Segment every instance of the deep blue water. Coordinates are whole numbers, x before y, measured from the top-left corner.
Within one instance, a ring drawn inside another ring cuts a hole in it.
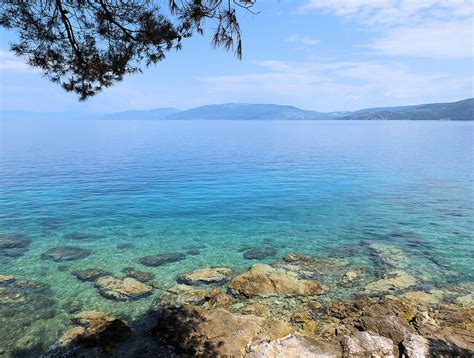
[[[433,273],[425,283],[430,288],[457,282],[473,282],[474,278],[474,158],[474,122],[413,121],[113,121],[6,121],[0,122],[0,233],[22,233],[33,239],[27,252],[21,257],[0,257],[1,273],[48,282],[58,302],[80,299],[87,308],[137,314],[147,307],[147,299],[128,304],[112,302],[99,296],[92,285],[86,286],[70,274],[74,269],[88,267],[106,268],[118,274],[124,266],[143,267],[135,262],[138,257],[153,253],[180,252],[199,247],[200,254],[175,263],[151,269],[165,285],[171,285],[178,273],[202,266],[223,265],[242,270],[256,262],[244,259],[240,250],[243,246],[273,247],[279,250],[276,259],[289,252],[345,258],[361,263],[372,264],[363,242],[371,241],[394,244],[413,260],[412,274],[422,270]],[[90,257],[62,265],[39,259],[41,253],[52,247],[67,244],[93,249]],[[94,234],[101,237],[90,240],[74,241],[63,238],[68,233]],[[117,244],[133,243],[133,249],[118,249]]]

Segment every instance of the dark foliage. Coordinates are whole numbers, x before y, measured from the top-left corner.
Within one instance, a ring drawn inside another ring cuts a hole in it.
[[[142,0],[2,0],[0,4],[0,26],[17,31],[20,39],[11,45],[11,50],[18,56],[25,57],[30,65],[41,69],[46,77],[59,84],[66,90],[76,92],[79,96],[80,100],[84,100],[119,81],[127,74],[141,72],[142,68],[163,60],[166,53],[173,49],[181,49],[182,40],[196,33],[203,34],[205,19],[215,22],[213,41],[215,47],[223,46],[226,50],[234,50],[238,58],[242,56],[241,34],[236,12],[240,8],[250,10],[256,0],[170,0],[166,1]]]

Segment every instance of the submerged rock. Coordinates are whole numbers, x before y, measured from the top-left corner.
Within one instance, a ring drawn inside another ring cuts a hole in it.
[[[26,235],[14,233],[0,233],[0,255],[8,257],[19,257],[24,255],[28,250],[27,248],[31,242],[31,241]]]
[[[388,245],[380,243],[369,243],[368,246],[371,251],[380,261],[382,265],[387,267],[393,269],[403,270],[407,268],[412,264],[410,259],[407,253],[401,249],[397,247],[392,245]]]
[[[128,249],[131,249],[135,248],[135,244],[134,246],[132,243],[121,243],[116,246],[118,250],[119,249],[124,250]]]
[[[51,248],[41,255],[41,259],[47,259],[52,260],[58,262],[63,261],[67,261],[76,260],[84,258],[88,256],[92,253],[92,250],[69,246],[58,246],[60,247]]]
[[[466,307],[474,307],[474,293],[472,293],[462,296],[460,296],[455,299],[455,303],[461,306]]]
[[[141,282],[147,282],[152,280],[156,277],[153,273],[141,271],[136,269],[132,267],[127,267],[121,270],[128,277],[129,277],[133,278]]]
[[[105,237],[100,235],[87,233],[77,232],[73,232],[63,235],[63,239],[67,240],[80,241],[94,241],[99,239],[103,239]]]
[[[200,255],[200,250],[198,249],[190,249],[186,251],[186,254],[191,256],[195,256]]]
[[[365,287],[365,291],[370,293],[385,292],[396,291],[405,289],[413,286],[417,284],[417,280],[409,274],[401,270],[393,270],[384,274],[383,278],[374,282],[369,283]]]
[[[26,248],[11,248],[9,249],[3,249],[1,252],[4,256],[9,257],[19,257],[24,255],[29,250]]]
[[[247,349],[246,358],[260,358],[264,357],[281,358],[308,358],[312,357],[331,358],[341,357],[341,353],[339,348],[337,345],[325,342],[319,341],[313,338],[301,335],[302,334],[295,333],[273,341],[267,340],[262,340],[252,343]]]
[[[419,306],[424,307],[431,306],[429,305],[439,304],[443,302],[443,292],[441,291],[432,290],[427,292],[423,291],[415,291],[407,292],[402,296],[412,302]]]
[[[0,250],[18,248],[24,248],[28,246],[31,242],[31,241],[26,235],[15,233],[0,233]]]
[[[244,251],[244,258],[250,260],[262,260],[268,258],[273,257],[277,254],[277,250],[274,248],[249,248]]]
[[[342,277],[341,282],[342,285],[348,287],[346,286],[351,286],[356,282],[359,280],[359,274],[355,271],[346,271]]]
[[[138,299],[147,296],[152,292],[153,288],[132,278],[128,278],[120,279],[110,276],[104,276],[96,280],[95,285],[99,292],[102,296],[109,299],[113,299],[119,301],[125,301]]]
[[[162,254],[158,254],[154,255],[146,256],[139,258],[139,262],[143,265],[147,266],[156,267],[170,263],[171,263],[183,260],[186,258],[186,255],[182,253],[164,253]]]
[[[281,321],[273,319],[266,319],[250,315],[237,315],[222,309],[205,310],[194,306],[183,306],[164,309],[161,314],[154,332],[165,343],[173,346],[186,353],[197,356],[210,357],[243,357],[247,346],[253,341],[263,339],[275,339],[288,335],[293,329]]]
[[[90,268],[86,268],[88,269],[77,270],[73,272],[73,276],[74,274],[79,280],[84,281],[94,281],[99,278],[104,276],[108,276],[113,275],[109,272],[101,269]]]
[[[188,272],[182,274],[178,277],[177,282],[189,285],[212,284],[222,284],[230,280],[231,276],[235,273],[232,269],[224,267],[208,267]]]
[[[229,285],[230,291],[235,294],[246,297],[252,297],[259,296],[263,297],[276,296],[311,296],[321,294],[324,290],[322,286],[316,281],[299,279],[296,275],[282,272],[275,269],[268,265],[258,264],[251,267],[249,271],[236,277]]]
[[[343,337],[341,342],[343,349],[344,357],[364,358],[369,357],[377,357],[392,358],[394,357],[393,346],[393,342],[388,338],[376,335],[370,332],[364,332],[354,332],[352,335]]]

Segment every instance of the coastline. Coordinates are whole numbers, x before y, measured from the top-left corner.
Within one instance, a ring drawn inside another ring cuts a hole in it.
[[[340,258],[328,258],[289,254],[269,264],[254,264],[244,273],[223,267],[207,267],[180,275],[173,287],[156,287],[145,271],[125,269],[125,278],[114,277],[108,273],[90,269],[76,274],[78,280],[93,283],[104,299],[128,302],[143,299],[153,292],[157,293],[153,306],[138,320],[127,322],[106,312],[84,311],[72,308],[68,316],[71,325],[63,328],[56,343],[41,355],[45,357],[80,356],[92,357],[99,356],[177,356],[284,357],[324,355],[338,357],[394,356],[419,357],[436,355],[468,357],[474,353],[474,326],[473,285],[461,283],[442,288],[426,289],[429,276],[414,276],[404,271],[411,259],[395,246],[384,244],[371,244],[374,260],[381,265],[376,275],[372,275],[368,268]],[[0,298],[3,304],[14,306],[36,305],[48,299],[47,287],[34,282],[7,276],[0,276]],[[5,356],[28,356],[36,351],[34,345],[27,347],[28,340],[23,340],[24,350],[4,351]],[[268,254],[265,250],[253,248],[246,251],[252,257]],[[169,256],[160,258],[164,265],[178,258]]]

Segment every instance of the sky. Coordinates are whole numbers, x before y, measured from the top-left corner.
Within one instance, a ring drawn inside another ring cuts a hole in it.
[[[0,29],[0,107],[4,110],[109,112],[166,107],[185,109],[208,104],[238,102],[287,104],[323,112],[356,110],[364,108],[453,101],[474,97],[473,81],[474,77],[474,2],[470,0],[257,0],[255,7],[256,15],[241,10],[239,15],[243,36],[244,54],[240,62],[231,52],[211,47],[212,23],[207,24],[204,36],[197,35],[183,43],[183,50],[169,53],[165,60],[139,74],[128,77],[120,83],[85,102],[79,103],[76,95],[64,91],[8,52],[10,42],[14,37],[13,33]]]

